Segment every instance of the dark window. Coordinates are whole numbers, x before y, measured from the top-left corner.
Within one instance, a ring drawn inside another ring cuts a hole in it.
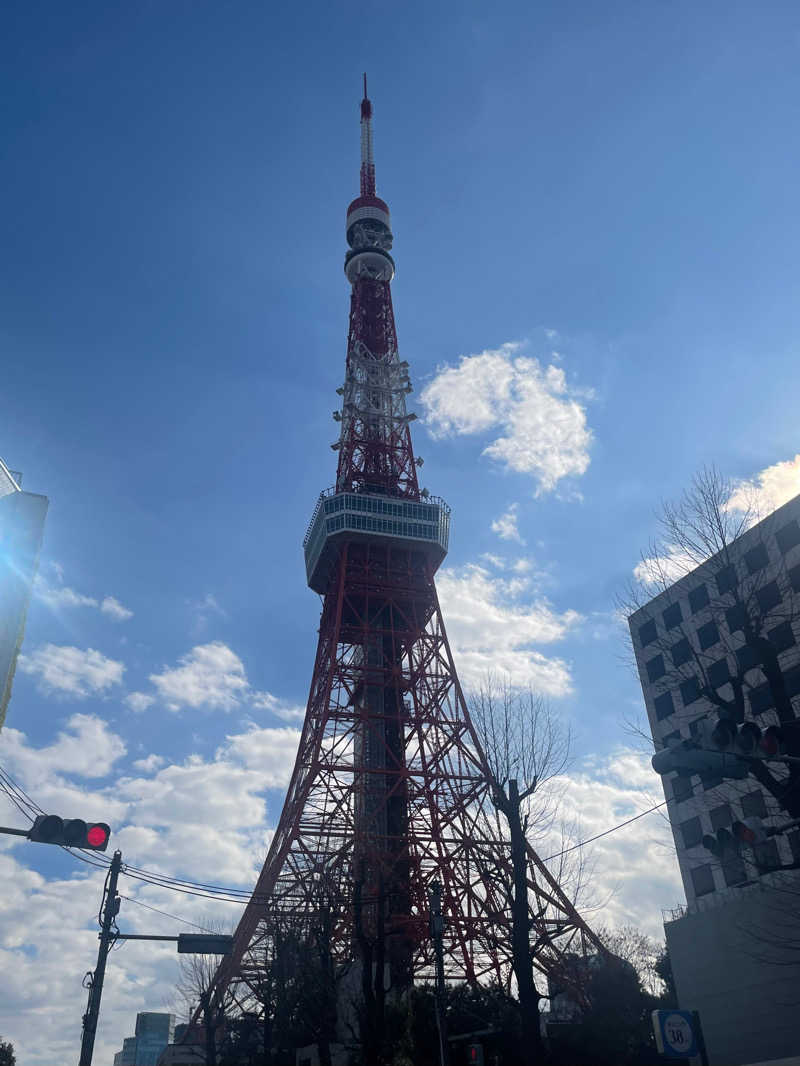
[[[733,564],[729,564],[716,573],[715,578],[719,594],[722,595],[732,590],[736,585],[737,581],[735,568]]]
[[[772,643],[777,652],[779,653],[791,647],[796,643],[792,627],[790,622],[787,621],[768,631],[766,635],[768,640]]]
[[[753,574],[759,571],[768,565],[769,561],[769,557],[766,547],[763,543],[759,543],[753,548],[746,552],[744,556],[745,561],[749,574]]]
[[[659,654],[646,663],[646,668],[649,681],[654,682],[665,674],[665,669],[663,656]]]
[[[800,591],[800,565],[798,565],[789,569],[788,574],[791,586],[794,591]]]
[[[759,817],[763,818],[767,816],[766,806],[763,793],[757,790],[741,796],[741,804],[744,817]]]
[[[659,721],[663,720],[674,712],[674,707],[672,693],[668,691],[655,698],[654,705],[656,716]]]
[[[780,591],[776,582],[772,581],[757,591],[756,596],[759,606],[762,612],[767,612],[776,606],[781,602],[781,596]]]
[[[768,683],[765,682],[749,690],[749,697],[751,710],[753,714],[761,714],[773,707],[773,697]]]
[[[776,532],[775,538],[782,553],[785,553],[800,542],[800,526],[795,519]]]
[[[732,813],[729,804],[723,804],[710,810],[710,814],[712,829],[715,831],[721,828],[729,826],[732,822]]]
[[[655,621],[651,619],[639,628],[639,638],[640,644],[643,648],[657,639],[657,633]]]
[[[679,741],[682,739],[681,735],[680,730],[674,730],[668,734],[664,735],[661,741],[664,747],[667,747],[671,742],[675,741]]]
[[[727,659],[722,658],[711,665],[708,669],[708,679],[712,688],[717,689],[725,684],[729,680],[730,676]]]
[[[723,781],[722,777],[709,774],[700,774],[703,791],[708,791],[719,787],[722,785]]]
[[[662,615],[664,626],[668,630],[680,625],[683,619],[680,603],[673,603],[665,610]]]
[[[683,638],[670,648],[670,652],[674,666],[679,667],[689,661],[692,657],[692,651],[691,646],[687,638]]]
[[[744,645],[736,651],[736,657],[740,670],[745,671],[749,670],[756,666],[760,661],[760,657],[758,651],[748,645]]]
[[[747,874],[744,860],[741,855],[735,855],[728,854],[721,864],[725,882],[728,887],[741,884],[747,880]]]
[[[699,897],[714,891],[714,882],[712,870],[710,864],[696,867],[691,870],[691,876],[695,895]]]
[[[696,719],[689,723],[689,732],[691,737],[696,737],[700,731],[702,724],[705,720],[704,716]]]
[[[778,851],[776,839],[769,839],[758,845],[755,852],[758,866],[760,870],[767,869],[775,869],[781,865]]]
[[[683,841],[684,847],[688,848],[696,845],[700,843],[702,839],[703,833],[699,817],[693,817],[679,825]]]
[[[800,861],[800,831],[795,831],[786,835],[794,861]]]
[[[800,664],[784,671],[783,675],[786,691],[789,697],[792,698],[800,693]]]
[[[744,628],[748,616],[747,611],[744,605],[740,603],[736,603],[731,607],[727,609],[725,613],[728,630],[732,633]]]
[[[719,641],[719,633],[715,622],[711,621],[698,628],[697,633],[701,649],[705,650],[711,647]]]
[[[681,698],[684,706],[688,706],[700,698],[700,686],[697,677],[692,677],[681,683],[680,688]]]
[[[693,793],[692,785],[690,779],[684,776],[676,776],[672,781],[672,785],[673,795],[676,802],[681,802],[691,797]]]
[[[709,604],[709,595],[705,583],[691,590],[688,595],[689,605],[693,615]]]

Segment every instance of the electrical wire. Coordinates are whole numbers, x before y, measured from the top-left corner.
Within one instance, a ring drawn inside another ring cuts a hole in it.
[[[268,897],[255,894],[249,890],[182,879],[125,864],[121,873],[135,880],[190,896],[240,904],[250,901],[267,903]],[[568,847],[545,858],[544,862],[551,861],[622,829],[643,817],[667,805],[665,800],[602,832]],[[0,766],[0,788],[28,818],[33,817],[24,811],[10,789],[18,792],[20,800],[38,813],[45,813],[10,777]],[[100,853],[83,851],[79,849],[63,848],[73,857],[90,865],[107,869],[111,860]],[[5,780],[11,783],[8,787]]]
[[[167,917],[173,920],[178,921],[207,933],[213,933],[213,931],[188,920],[161,910],[132,897],[121,895],[120,898],[149,910],[160,915]]]
[[[667,805],[667,801],[665,800],[656,804],[650,808],[635,815],[625,821],[581,842],[575,844],[552,855],[541,861],[547,862],[560,857],[570,852],[583,847],[599,839],[617,831],[625,827],[635,821]]]

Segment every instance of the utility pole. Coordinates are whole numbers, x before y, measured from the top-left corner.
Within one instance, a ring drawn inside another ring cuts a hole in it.
[[[448,1052],[444,998],[445,994],[443,951],[443,938],[444,922],[441,909],[442,891],[442,884],[437,880],[430,885],[430,932],[434,947],[436,970],[435,995],[437,1029],[439,1040],[439,1058],[440,1066],[447,1066],[448,1060]]]
[[[87,974],[89,993],[87,1008],[83,1018],[83,1033],[79,1066],[91,1066],[96,1032],[98,1021],[107,956],[115,937],[111,931],[113,922],[120,908],[120,900],[117,894],[117,882],[122,864],[121,851],[117,850],[113,856],[110,868],[102,906],[102,920],[97,962],[95,972]]]

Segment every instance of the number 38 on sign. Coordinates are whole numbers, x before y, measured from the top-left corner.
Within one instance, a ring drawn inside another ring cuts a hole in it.
[[[657,1010],[652,1012],[652,1023],[658,1051],[666,1058],[676,1058],[685,1059],[699,1054],[694,1030],[692,1012],[677,1010]]]

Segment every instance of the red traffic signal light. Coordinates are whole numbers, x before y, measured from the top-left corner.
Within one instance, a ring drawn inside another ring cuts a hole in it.
[[[482,1044],[478,1043],[468,1044],[467,1055],[469,1066],[484,1066],[484,1054]]]
[[[767,834],[760,818],[756,817],[750,817],[742,821],[737,821],[733,822],[731,829],[733,836],[742,843],[749,846],[762,842],[766,839]]]
[[[106,850],[110,836],[110,827],[105,823],[88,823],[81,819],[70,819],[66,820],[54,815],[39,815],[26,836],[31,841],[92,850]]]
[[[110,836],[110,827],[104,823],[95,823],[87,826],[86,837],[86,846],[91,849],[96,850],[106,850]]]

